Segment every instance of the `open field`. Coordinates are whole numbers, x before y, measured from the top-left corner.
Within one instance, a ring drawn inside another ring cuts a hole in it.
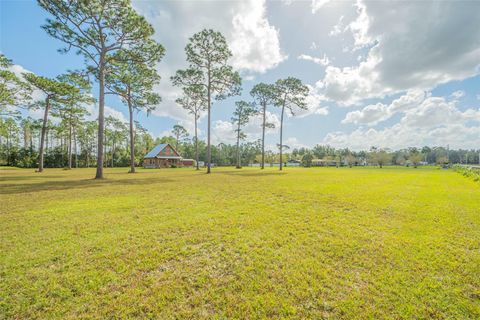
[[[274,169],[215,169],[211,176],[189,169],[142,170],[136,175],[127,174],[125,169],[106,169],[107,180],[93,181],[94,169],[61,170],[48,168],[42,175],[25,169],[0,170],[0,318],[115,318],[154,317],[161,319],[263,318],[435,318],[478,319],[480,315],[480,190],[478,183],[452,171],[432,168],[320,168],[316,169],[288,168],[282,174]]]

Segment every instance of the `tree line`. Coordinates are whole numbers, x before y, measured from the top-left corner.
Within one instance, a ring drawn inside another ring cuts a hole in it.
[[[38,171],[42,173],[45,161],[45,147],[50,116],[59,117],[68,130],[68,168],[72,167],[72,153],[72,140],[75,147],[78,128],[86,114],[85,104],[98,103],[98,117],[96,125],[96,157],[88,157],[96,160],[96,178],[103,178],[103,168],[106,164],[107,136],[107,126],[105,116],[105,95],[110,94],[118,96],[129,110],[129,135],[130,172],[135,172],[135,138],[134,111],[142,110],[149,113],[160,105],[161,97],[154,90],[160,79],[157,70],[157,65],[165,54],[165,47],[153,40],[154,28],[132,8],[129,0],[94,0],[88,1],[38,0],[39,5],[51,15],[42,27],[49,35],[63,43],[64,47],[59,50],[62,54],[72,51],[84,57],[85,69],[77,71],[70,71],[55,78],[49,78],[28,73],[18,76],[9,70],[13,62],[1,55],[0,111],[2,116],[12,116],[12,106],[40,109],[43,113],[38,149]],[[242,91],[240,74],[228,63],[232,55],[225,38],[220,32],[205,29],[193,35],[185,46],[188,68],[179,71],[170,79],[174,85],[182,88],[182,96],[175,101],[193,115],[195,124],[195,160],[200,160],[198,132],[198,120],[203,112],[207,112],[207,130],[206,153],[207,173],[211,172],[212,155],[211,134],[211,118],[213,102],[239,95]],[[282,163],[283,143],[283,120],[286,110],[293,114],[294,108],[307,109],[306,100],[308,89],[299,79],[289,77],[272,84],[258,84],[251,93],[253,102],[237,101],[233,120],[237,127],[236,164],[241,168],[240,143],[245,137],[241,130],[251,116],[261,112],[263,116],[262,154],[264,155],[264,131],[269,125],[265,120],[267,104],[281,108],[281,117],[279,151]],[[41,91],[44,99],[40,101],[33,99],[33,91]],[[91,93],[92,84],[98,85],[98,96],[94,98]],[[112,150],[118,146],[113,141]],[[32,149],[29,157],[35,157]],[[257,110],[257,104],[261,106],[261,111]]]
[[[347,148],[339,149],[326,145],[316,145],[312,148],[296,148],[291,151],[290,158],[299,161],[305,166],[312,166],[314,159],[320,159],[330,161],[329,163],[340,166],[376,165],[381,168],[385,165],[392,165],[411,166],[416,167],[420,165],[433,164],[443,165],[456,164],[480,164],[480,150],[472,150],[461,149],[453,150],[443,147],[433,147],[425,146],[421,148],[413,147],[396,150],[375,147],[371,147],[369,150],[353,151]]]
[[[347,148],[339,149],[320,144],[310,148],[294,148],[284,145],[286,152],[282,156],[283,164],[297,163],[307,167],[314,166],[317,159],[325,160],[326,165],[351,166],[374,165],[378,166],[391,165],[406,165],[417,166],[423,164],[479,164],[480,150],[449,150],[443,147],[408,148],[394,151],[374,147],[363,151],[352,151]],[[98,122],[80,118],[73,123],[65,113],[60,113],[63,117],[57,122],[48,121],[46,126],[44,166],[71,168],[96,166],[96,135],[98,128]],[[39,147],[41,143],[42,119],[8,117],[0,119],[0,165],[7,165],[28,168],[38,167]],[[175,125],[168,136],[155,139],[139,122],[134,121],[134,166],[142,165],[143,156],[156,145],[162,143],[169,143],[177,149],[184,158],[193,158],[198,157],[199,161],[207,163],[207,142],[193,138],[183,126]],[[261,139],[231,144],[221,143],[211,146],[211,162],[217,166],[271,166],[280,164],[280,151],[264,150]],[[104,151],[104,167],[125,167],[131,165],[130,142],[128,138],[130,134],[129,122],[123,122],[109,115],[105,120]]]

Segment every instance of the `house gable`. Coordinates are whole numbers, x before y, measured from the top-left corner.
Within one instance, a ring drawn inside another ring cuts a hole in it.
[[[166,144],[163,149],[161,149],[157,155],[158,156],[169,156],[180,157],[179,153],[169,144]]]
[[[170,157],[168,156],[175,157],[181,157],[177,151],[169,144],[168,143],[166,144],[160,144],[154,147],[144,158],[154,158],[162,156],[163,157]]]

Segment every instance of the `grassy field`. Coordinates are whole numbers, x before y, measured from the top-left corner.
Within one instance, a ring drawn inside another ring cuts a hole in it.
[[[312,169],[290,168],[281,173],[274,169],[216,169],[209,175],[189,169],[142,170],[136,175],[126,174],[127,169],[106,169],[107,180],[93,181],[94,169],[61,170],[48,168],[43,174],[21,169],[0,170],[0,318],[155,318],[164,319],[299,318],[433,318],[478,319],[480,315],[480,187],[478,183],[453,171],[430,168],[318,168]]]

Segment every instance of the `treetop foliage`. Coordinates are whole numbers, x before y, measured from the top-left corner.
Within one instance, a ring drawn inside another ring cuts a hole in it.
[[[20,113],[8,109],[7,106],[17,106],[27,102],[31,93],[31,88],[14,73],[10,69],[13,65],[12,61],[4,55],[0,53],[0,116],[11,116],[18,117]]]
[[[251,89],[250,94],[255,101],[256,102],[263,106],[265,106],[274,102],[276,97],[275,86],[271,84],[262,83],[258,83]]]
[[[38,0],[39,5],[52,15],[55,19],[48,19],[43,28],[49,35],[65,43],[67,46],[58,51],[64,53],[75,47],[77,54],[82,54],[96,68],[101,66],[101,59],[111,60],[118,49],[129,48],[133,50],[138,50],[154,32],[153,27],[132,8],[129,0],[79,0],[75,1],[63,0]]]
[[[193,35],[190,39],[185,49],[189,66],[187,70],[178,70],[175,76],[171,79],[173,84],[181,87],[194,86],[198,86],[203,87],[211,92],[218,101],[234,95],[238,95],[241,90],[241,76],[227,63],[232,55],[225,38],[221,33],[209,29],[205,29],[200,32]]]
[[[275,92],[274,105],[278,107],[287,108],[293,116],[294,114],[294,108],[304,109],[308,108],[306,101],[306,99],[309,93],[309,88],[305,85],[298,78],[289,77],[285,79],[280,79],[275,82]]]

